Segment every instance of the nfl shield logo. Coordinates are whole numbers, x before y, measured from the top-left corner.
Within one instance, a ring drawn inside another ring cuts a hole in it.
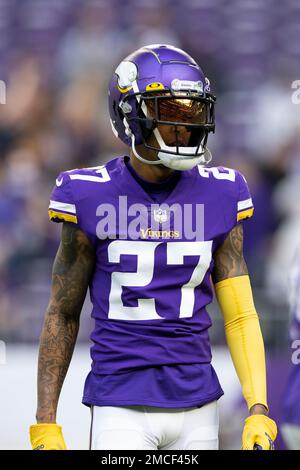
[[[168,218],[167,214],[167,210],[164,210],[160,208],[158,209],[154,209],[154,220],[159,223],[163,223],[167,221]]]

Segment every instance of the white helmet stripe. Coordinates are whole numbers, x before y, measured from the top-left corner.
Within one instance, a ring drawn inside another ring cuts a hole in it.
[[[139,93],[140,91],[136,79],[132,84],[133,91],[136,93]],[[145,104],[145,103],[143,100],[141,107],[141,108],[144,113],[146,117],[149,117],[147,107]],[[138,102],[139,104],[141,99],[140,95],[137,95],[136,98]]]

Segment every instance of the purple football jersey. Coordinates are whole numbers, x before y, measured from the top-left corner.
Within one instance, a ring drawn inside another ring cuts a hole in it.
[[[173,408],[200,406],[221,396],[223,392],[211,363],[211,352],[208,331],[211,321],[205,307],[212,301],[212,287],[210,277],[213,267],[213,253],[223,242],[230,231],[239,221],[252,215],[253,207],[246,181],[240,173],[232,169],[220,167],[209,168],[197,167],[176,175],[177,180],[159,199],[139,183],[128,166],[129,157],[120,157],[112,160],[105,166],[67,171],[60,174],[51,196],[49,215],[52,220],[73,222],[88,236],[96,251],[96,268],[89,285],[95,324],[91,337],[93,344],[91,349],[92,369],[86,380],[83,401],[86,405],[143,405]]]
[[[291,315],[289,332],[291,344],[292,366],[283,399],[283,422],[294,424],[300,426],[300,403],[299,399],[300,387],[300,246],[293,261],[290,278],[290,285],[289,296]]]

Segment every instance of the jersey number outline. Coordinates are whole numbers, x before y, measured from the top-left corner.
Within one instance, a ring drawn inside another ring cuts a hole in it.
[[[200,165],[198,165],[198,170],[201,177],[208,178],[209,178],[211,174],[215,179],[221,180],[225,180],[233,182],[235,182],[236,176],[236,174],[234,170],[230,168],[224,167],[222,167],[222,169],[227,171],[221,172],[219,168],[215,167],[205,168]]]
[[[179,318],[185,318],[192,317],[194,308],[195,296],[195,288],[201,284],[205,275],[209,268],[212,257],[212,241],[180,242],[140,241],[116,240],[111,242],[108,248],[108,261],[114,263],[120,263],[120,259],[121,255],[135,255],[137,258],[137,268],[136,272],[128,272],[114,271],[111,276],[111,286],[109,298],[109,307],[108,318],[115,320],[126,320],[137,321],[146,320],[163,319],[156,311],[154,298],[137,299],[138,307],[124,306],[122,300],[122,287],[145,287],[153,280],[155,257],[155,251],[158,245],[165,242],[167,249],[167,265],[184,265],[184,256],[199,256],[199,259],[188,281],[181,286],[181,300],[179,310]]]

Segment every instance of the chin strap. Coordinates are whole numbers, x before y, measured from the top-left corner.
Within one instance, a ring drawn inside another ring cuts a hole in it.
[[[159,152],[158,150],[157,160],[149,160],[142,157],[137,151],[135,143],[135,138],[134,134],[131,135],[132,145],[132,150],[134,155],[141,161],[146,164],[155,165],[162,164],[167,167],[177,170],[185,170],[190,169],[198,165],[206,165],[211,161],[212,157],[210,150],[206,147],[202,150],[200,154],[196,155],[191,154],[190,156],[178,154],[173,154],[165,153],[163,148]]]
[[[202,166],[206,165],[210,162],[212,157],[211,153],[209,149],[205,147],[201,153],[196,156],[189,156],[189,157],[178,155],[174,155],[164,152],[163,150],[158,153],[158,157],[164,165],[170,168],[177,170],[189,170],[193,168],[197,165],[201,165]]]
[[[154,165],[161,164],[164,163],[160,160],[159,159],[155,160],[150,160],[146,159],[139,155],[136,149],[135,142],[135,138],[134,134],[131,135],[132,143],[132,150],[135,156],[141,161],[148,164],[152,164]]]

